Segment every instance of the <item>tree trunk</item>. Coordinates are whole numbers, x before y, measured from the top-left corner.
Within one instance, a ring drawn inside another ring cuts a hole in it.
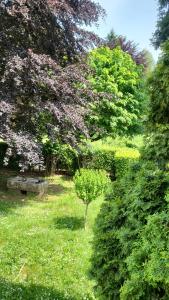
[[[51,154],[52,155],[49,155],[46,159],[46,172],[48,176],[56,175],[55,174],[56,170],[56,166],[57,160],[56,156]]]
[[[84,229],[86,230],[87,217],[88,209],[89,204],[86,204],[85,212],[84,221]]]

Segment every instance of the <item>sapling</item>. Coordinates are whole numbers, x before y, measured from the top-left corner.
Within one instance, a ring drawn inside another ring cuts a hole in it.
[[[82,200],[85,205],[84,227],[85,228],[86,228],[86,224],[88,211],[88,207],[91,202],[106,192],[110,183],[110,180],[106,172],[102,170],[85,169],[81,169],[76,172],[76,173],[74,177],[75,188],[77,196]]]

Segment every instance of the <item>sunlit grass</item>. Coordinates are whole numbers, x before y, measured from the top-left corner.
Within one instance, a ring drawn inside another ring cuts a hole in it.
[[[99,210],[102,200],[101,198],[93,202],[89,209],[88,221],[86,230],[83,228],[84,204],[76,197],[72,180],[68,178],[60,176],[56,176],[49,179],[50,183],[48,194],[46,198],[40,200],[32,194],[26,197],[17,192],[0,190],[0,224],[1,228],[0,233],[0,299],[16,300],[23,299],[31,300],[66,299],[78,300],[83,299],[95,299],[93,293],[93,284],[88,275],[88,271],[90,267],[91,245],[93,234],[92,230],[95,218]]]

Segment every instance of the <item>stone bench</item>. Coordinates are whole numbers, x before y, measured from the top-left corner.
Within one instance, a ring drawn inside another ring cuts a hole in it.
[[[16,176],[18,177],[12,177],[7,180],[7,186],[9,189],[13,189],[20,190],[22,194],[27,194],[27,192],[32,192],[37,193],[40,195],[38,196],[43,196],[47,191],[48,187],[48,183],[46,180],[33,178],[27,178]]]

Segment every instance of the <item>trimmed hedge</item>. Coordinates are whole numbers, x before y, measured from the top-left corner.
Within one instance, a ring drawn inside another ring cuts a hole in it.
[[[121,149],[117,149],[115,153],[115,169],[116,179],[120,178],[126,174],[126,173],[129,169],[130,165],[135,163],[138,162],[140,155],[139,151],[135,149],[129,148],[130,149],[124,148],[119,148]]]
[[[113,179],[115,178],[115,152],[111,150],[96,150],[92,152],[90,157],[91,158],[86,160],[86,159],[87,158],[82,156],[82,163],[83,167],[89,168],[92,169],[102,169],[106,171],[110,174]]]
[[[139,150],[125,147],[118,147],[102,146],[104,147],[97,148],[93,148],[93,152],[90,152],[90,158],[86,159],[82,155],[82,163],[83,167],[85,167],[95,169],[102,169],[107,171],[112,179],[113,180],[120,178],[126,173],[131,163],[136,163],[140,156]]]

